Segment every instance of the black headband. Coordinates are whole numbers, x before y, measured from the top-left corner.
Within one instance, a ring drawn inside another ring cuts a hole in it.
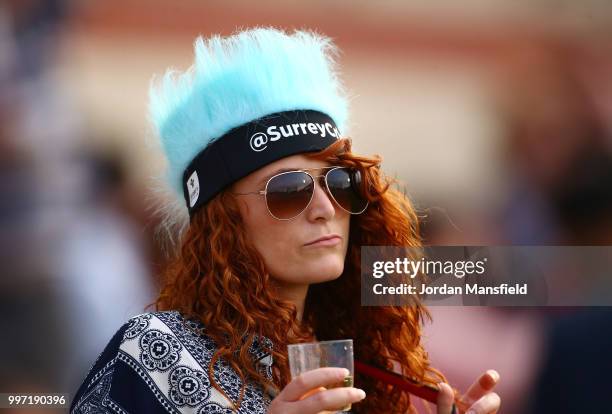
[[[325,149],[339,138],[339,132],[333,120],[322,112],[310,110],[296,110],[274,113],[255,120],[233,129],[211,143],[194,158],[183,174],[183,189],[190,216],[199,208],[228,186],[254,171],[274,161],[294,154],[319,151]]]

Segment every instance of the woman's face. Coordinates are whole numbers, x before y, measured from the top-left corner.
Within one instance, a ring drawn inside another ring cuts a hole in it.
[[[237,196],[241,213],[249,237],[263,258],[269,275],[282,284],[295,284],[304,285],[332,280],[340,276],[343,270],[345,257],[348,245],[350,214],[337,206],[317,179],[314,195],[308,207],[298,216],[290,220],[279,220],[272,217],[267,208],[264,196],[254,194]],[[310,159],[304,155],[298,154],[274,162],[254,172],[235,183],[232,191],[242,193],[263,190],[268,179],[282,169],[309,169],[330,166],[327,162]],[[316,239],[332,235],[339,236],[335,243],[308,244]],[[326,170],[312,170],[308,172],[314,177],[325,174]]]

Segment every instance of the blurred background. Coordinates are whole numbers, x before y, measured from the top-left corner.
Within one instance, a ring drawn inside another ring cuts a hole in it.
[[[395,177],[419,209],[426,244],[611,245],[612,241],[612,2],[600,0],[469,0],[449,2],[335,0],[306,2],[163,0],[1,0],[0,7],[0,255],[3,271],[0,281],[0,392],[74,392],[116,328],[155,299],[157,276],[165,258],[154,233],[160,219],[150,207],[155,196],[149,189],[164,164],[154,147],[146,115],[147,91],[152,76],[172,67],[184,70],[191,64],[193,38],[259,25],[314,29],[333,38],[342,51],[339,61],[352,103],[351,135],[356,152],[382,155],[385,172]],[[424,341],[433,363],[461,391],[488,367],[499,371],[503,413],[571,413],[612,412],[607,397],[612,386],[612,311],[608,308],[529,308],[431,307],[434,324],[426,324]]]

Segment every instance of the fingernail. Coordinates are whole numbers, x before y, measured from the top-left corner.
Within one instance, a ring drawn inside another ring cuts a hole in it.
[[[363,400],[366,396],[366,395],[365,391],[364,391],[360,389],[358,389],[358,393],[361,400]]]
[[[493,379],[496,383],[498,381],[500,377],[498,373],[494,370],[488,370],[487,372]]]
[[[350,371],[348,369],[344,368],[343,369],[342,368],[343,372],[342,376],[345,377],[350,375]]]
[[[469,410],[469,411],[465,413],[467,414],[475,414],[477,413],[473,410]]]

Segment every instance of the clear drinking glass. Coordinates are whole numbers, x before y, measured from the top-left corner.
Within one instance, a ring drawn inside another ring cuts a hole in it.
[[[353,350],[353,342],[351,338],[344,340],[336,340],[307,343],[292,344],[288,345],[288,355],[291,374],[292,379],[298,376],[304,372],[323,367],[337,367],[349,369],[350,374],[344,380],[332,385],[329,385],[325,388],[348,387],[353,386],[354,367]],[[339,411],[349,411],[351,408],[351,403],[346,406]]]

